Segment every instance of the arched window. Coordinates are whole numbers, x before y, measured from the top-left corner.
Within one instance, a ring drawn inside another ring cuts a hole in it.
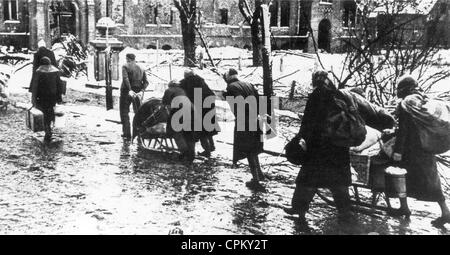
[[[19,19],[18,16],[19,11],[18,0],[4,0],[3,2],[4,20],[17,20]]]

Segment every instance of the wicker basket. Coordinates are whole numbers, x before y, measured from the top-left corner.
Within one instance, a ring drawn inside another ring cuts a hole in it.
[[[369,185],[369,181],[370,171],[369,172],[370,166],[370,156],[366,155],[354,154],[350,154],[350,163],[357,173],[358,174],[357,183],[364,185]]]

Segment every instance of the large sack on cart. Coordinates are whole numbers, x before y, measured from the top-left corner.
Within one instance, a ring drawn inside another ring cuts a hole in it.
[[[133,139],[138,136],[150,132],[156,134],[161,134],[165,133],[166,128],[166,124],[169,118],[168,112],[163,104],[161,99],[153,98],[147,100],[140,106],[135,115],[133,121]]]
[[[431,99],[422,95],[415,94],[407,97],[402,101],[401,106],[404,110],[410,114],[418,130],[422,149],[433,154],[441,154],[450,150],[450,103],[439,99]]]

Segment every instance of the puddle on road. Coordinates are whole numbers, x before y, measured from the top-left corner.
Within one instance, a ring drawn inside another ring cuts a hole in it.
[[[100,122],[100,127],[82,124],[91,120],[85,116],[68,114],[66,127],[55,130],[55,141],[48,145],[42,143],[43,136],[26,131],[22,111],[11,109],[7,116],[0,116],[0,155],[3,162],[0,166],[0,191],[2,195],[0,202],[0,233],[13,234],[165,234],[177,226],[187,234],[302,234],[294,219],[284,214],[282,207],[290,202],[298,169],[263,160],[264,169],[270,180],[266,183],[267,193],[255,193],[245,188],[245,183],[251,176],[244,163],[234,170],[229,161],[215,154],[211,160],[197,160],[190,167],[177,162],[177,155],[137,149],[137,145],[121,141],[120,125]],[[316,197],[307,216],[312,229],[311,234],[447,234],[445,230],[436,229],[430,226],[430,221],[438,215],[439,211],[435,204],[412,202],[411,207],[414,211],[410,222],[388,217],[374,218],[364,215],[358,215],[359,223],[351,226],[341,226],[337,223],[335,210]],[[423,213],[431,210],[430,214]]]

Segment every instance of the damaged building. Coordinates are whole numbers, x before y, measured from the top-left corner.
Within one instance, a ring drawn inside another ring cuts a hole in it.
[[[96,38],[95,24],[100,18],[108,16],[116,22],[118,27],[116,35],[127,47],[144,48],[181,49],[182,45],[181,26],[178,11],[171,0],[0,0],[0,45],[12,45],[16,48],[28,48],[35,49],[39,40],[44,38],[49,44],[62,35],[69,33],[75,35],[86,44]],[[358,22],[358,9],[356,0],[273,0],[270,6],[270,23],[272,34],[273,49],[301,49],[311,52],[317,49],[321,49],[328,52],[337,52],[343,50],[343,42],[351,38],[352,30],[356,29]],[[239,0],[198,0],[198,21],[210,47],[233,46],[252,49],[250,27],[240,12],[238,4]],[[442,12],[448,13],[447,0],[435,0],[433,10],[437,9]],[[448,29],[448,17],[441,26]],[[254,0],[248,0],[249,6],[254,7]]]

